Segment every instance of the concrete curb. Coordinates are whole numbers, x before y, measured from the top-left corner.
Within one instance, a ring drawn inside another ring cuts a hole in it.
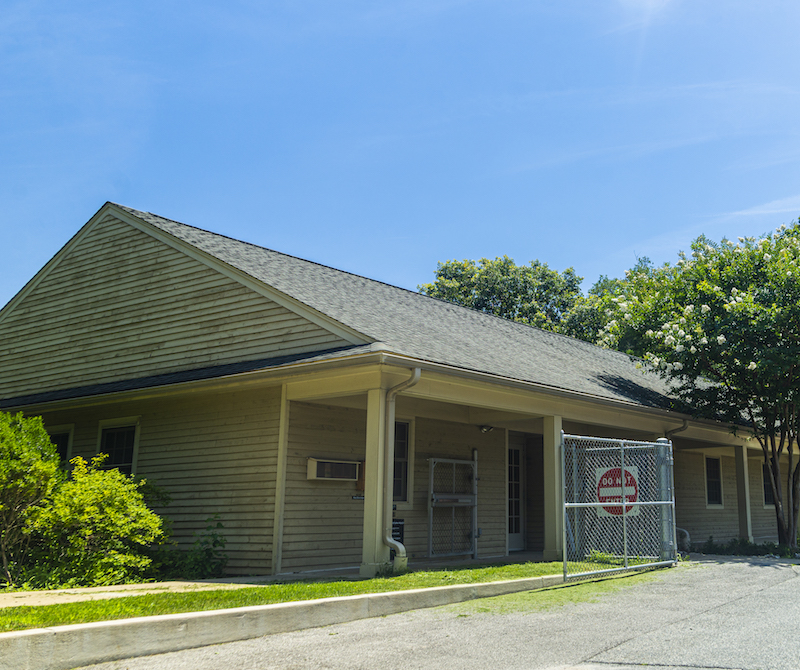
[[[316,600],[148,617],[0,633],[0,667],[4,670],[66,670],[104,662],[254,638],[271,634],[287,632],[461,602],[474,599],[545,588],[564,583],[561,575],[475,584],[456,585],[404,591],[331,598]]]

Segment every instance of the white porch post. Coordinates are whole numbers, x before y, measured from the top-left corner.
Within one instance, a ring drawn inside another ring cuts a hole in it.
[[[734,446],[735,455],[738,511],[739,533],[739,537],[752,542],[753,540],[751,512],[751,507],[749,481],[749,470],[747,454],[747,448],[744,444]]]
[[[543,420],[543,458],[544,480],[544,561],[554,561],[562,559],[562,533],[563,499],[560,450],[562,423],[562,418],[558,416],[545,416]]]
[[[365,577],[374,577],[380,570],[385,570],[390,563],[390,548],[383,543],[384,470],[386,406],[386,389],[373,389],[368,391],[367,406],[364,507],[362,558],[360,574]]]
[[[287,462],[288,456],[289,408],[289,402],[287,396],[287,386],[283,384],[281,394],[280,416],[275,491],[275,503],[273,517],[273,528],[271,574],[280,574],[282,567],[282,554],[284,519]]]

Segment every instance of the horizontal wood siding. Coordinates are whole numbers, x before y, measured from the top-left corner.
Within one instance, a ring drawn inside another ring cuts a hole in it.
[[[543,451],[543,435],[525,434],[526,450],[525,454],[526,474],[525,488],[526,510],[526,533],[525,546],[528,551],[544,551],[544,474]]]
[[[420,558],[428,556],[428,518],[429,458],[444,458],[472,460],[472,448],[478,449],[478,526],[483,532],[477,543],[479,556],[491,556],[504,555],[506,548],[506,503],[505,438],[504,431],[498,430],[483,434],[477,426],[429,419],[418,418],[415,423],[415,453],[413,510],[397,510],[394,517],[405,519],[405,544],[410,558]]]
[[[738,507],[735,461],[733,457],[722,456],[720,460],[722,479],[723,507],[707,506],[706,501],[704,453],[676,450],[674,456],[674,470],[677,526],[688,531],[693,545],[701,544],[711,537],[717,542],[725,542],[739,536]]]
[[[764,499],[763,476],[762,474],[763,458],[750,458],[748,463],[751,501],[751,519],[754,543],[778,542],[776,514],[774,506],[764,506]],[[786,476],[789,461],[785,458],[782,464],[782,478],[781,487],[784,492],[784,500],[786,500],[787,483]]]
[[[290,405],[290,421],[283,537],[282,570],[287,572],[360,565],[362,556],[363,521],[364,501],[352,499],[363,494],[352,481],[332,481],[310,480],[306,477],[308,458],[314,458],[364,461],[365,457],[366,433],[366,411],[294,402]]]
[[[173,499],[167,508],[156,510],[171,519],[173,536],[179,547],[186,549],[192,546],[196,533],[204,531],[209,517],[218,514],[227,540],[228,574],[269,574],[271,567],[272,535],[280,406],[280,388],[221,394],[199,394],[189,399],[123,403],[107,407],[53,413],[44,415],[45,425],[75,424],[72,455],[90,458],[96,454],[99,420],[140,416],[139,450],[136,472],[166,491]]]
[[[218,272],[111,216],[94,228],[0,323],[0,398],[178,371],[201,367],[325,349],[347,344],[344,340]]]

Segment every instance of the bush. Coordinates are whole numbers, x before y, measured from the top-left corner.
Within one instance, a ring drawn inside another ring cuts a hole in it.
[[[791,558],[795,557],[795,551],[788,545],[781,545],[770,542],[762,544],[752,543],[745,539],[732,539],[726,543],[722,544],[714,542],[713,537],[709,537],[707,541],[698,546],[698,550],[706,554],[726,555],[749,556],[773,556],[785,558]]]
[[[53,492],[63,479],[63,474],[59,466],[59,458],[40,417],[25,418],[21,413],[14,415],[0,411],[0,558],[2,562],[3,578],[7,584],[12,585],[17,581],[26,554],[28,542],[27,528],[33,515],[47,502]]]
[[[157,579],[173,578],[194,579],[201,579],[221,576],[227,563],[227,556],[223,551],[227,541],[221,531],[223,527],[218,514],[206,520],[207,525],[205,531],[201,533],[195,533],[195,541],[193,547],[188,550],[182,550],[161,546],[153,548],[150,553],[153,560],[153,569],[150,573]]]
[[[163,538],[162,519],[146,507],[140,488],[145,484],[138,482],[114,469],[103,470],[101,466],[105,456],[101,454],[89,463],[79,457],[72,460],[73,469],[69,480],[56,489],[48,503],[31,518],[30,529],[32,547],[30,563],[24,571],[25,584],[32,587],[98,586],[143,580],[152,562],[145,549]]]

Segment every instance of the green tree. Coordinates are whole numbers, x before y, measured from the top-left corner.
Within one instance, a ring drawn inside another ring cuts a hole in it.
[[[800,491],[800,463],[794,462],[800,422],[800,225],[796,223],[760,238],[739,238],[738,244],[724,239],[719,245],[702,236],[693,242],[691,256],[682,255],[676,264],[644,272],[634,272],[627,278],[623,295],[613,297],[613,315],[600,334],[603,344],[643,355],[648,364],[672,381],[676,394],[700,415],[730,422],[734,426],[747,427],[761,446],[774,497],[779,542],[796,548]],[[788,462],[787,472],[782,473],[782,459]]]
[[[41,586],[58,585],[106,585],[141,579],[152,562],[145,552],[149,545],[163,538],[162,519],[146,507],[141,490],[145,480],[137,481],[115,469],[102,469],[103,454],[88,463],[80,457],[72,459],[71,477],[55,490],[48,504],[39,511],[32,521],[30,531],[38,549],[34,557],[35,561],[26,573],[26,579],[32,584]]]
[[[59,467],[59,458],[40,417],[25,418],[21,413],[14,415],[0,411],[0,553],[4,579],[9,584],[14,584],[27,546],[27,525],[34,514],[40,510],[61,480],[63,475]]]
[[[582,280],[571,267],[561,273],[550,269],[547,264],[534,261],[527,265],[518,265],[506,255],[492,260],[484,258],[477,262],[470,260],[438,262],[435,281],[418,287],[421,293],[491,314],[549,330],[558,330],[565,316],[574,306],[581,296],[580,285]]]

